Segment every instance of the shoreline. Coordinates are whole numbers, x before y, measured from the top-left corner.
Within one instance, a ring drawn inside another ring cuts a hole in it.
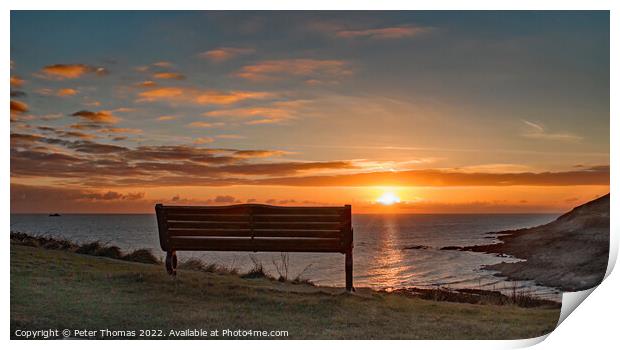
[[[590,202],[577,207],[550,223],[530,228],[495,232],[489,232],[502,242],[493,244],[461,247],[445,247],[441,249],[480,252],[499,256],[506,255],[526,261],[508,263],[504,262],[492,265],[483,266],[485,270],[498,271],[497,275],[513,280],[531,280],[541,285],[556,288],[562,291],[571,292],[589,289],[601,283],[604,277],[608,263],[610,224],[609,217],[609,193]]]

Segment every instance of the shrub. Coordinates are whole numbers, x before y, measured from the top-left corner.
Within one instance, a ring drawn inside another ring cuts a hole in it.
[[[159,259],[153,255],[150,249],[137,249],[128,254],[121,257],[122,261],[123,260],[142,263],[149,264],[157,264],[161,263]]]

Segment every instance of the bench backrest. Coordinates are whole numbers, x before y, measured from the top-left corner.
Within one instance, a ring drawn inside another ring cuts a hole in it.
[[[285,207],[254,204],[246,204],[227,206],[165,206],[158,203],[155,208],[157,216],[161,248],[165,251],[199,250],[210,251],[256,251],[303,252],[338,252],[345,253],[352,248],[353,234],[351,223],[351,206],[331,207]]]

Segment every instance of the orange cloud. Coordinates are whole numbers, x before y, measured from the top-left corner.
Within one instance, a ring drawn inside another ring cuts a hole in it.
[[[63,88],[65,89],[60,89],[57,91],[57,95],[60,96],[73,96],[79,93],[79,91],[75,89],[69,88]]]
[[[225,139],[244,139],[245,137],[241,135],[233,134],[221,134],[215,136],[216,138]]]
[[[231,91],[227,92],[214,90],[202,90],[193,88],[179,87],[163,87],[140,92],[138,95],[138,102],[145,102],[162,101],[191,103],[201,105],[222,105],[231,104],[246,100],[257,100],[270,98],[275,96],[273,93],[248,91]]]
[[[248,107],[244,108],[222,109],[203,113],[202,115],[208,117],[219,117],[242,118],[254,118],[245,122],[247,125],[270,124],[279,123],[288,120],[293,119],[304,101],[294,101],[280,101],[272,103],[267,106]]]
[[[101,131],[99,132],[106,133],[114,133],[133,134],[142,134],[144,130],[133,128],[104,128],[99,130]]]
[[[166,116],[161,116],[157,118],[157,121],[168,121],[177,119],[177,117],[175,116],[170,116],[164,115]]]
[[[73,79],[78,78],[88,73],[93,73],[100,76],[107,75],[108,71],[102,67],[95,67],[83,64],[53,64],[55,65],[50,65],[43,68],[42,71],[45,76],[49,78],[60,79]]]
[[[174,67],[174,64],[170,62],[166,61],[160,61],[152,64],[152,66],[164,68],[170,68]]]
[[[186,126],[190,127],[203,128],[210,128],[222,126],[225,124],[223,123],[213,123],[207,122],[197,121],[195,122],[190,123]]]
[[[10,85],[14,87],[21,87],[23,84],[24,82],[25,81],[18,76],[14,75],[13,74],[10,78]]]
[[[223,47],[203,52],[200,56],[204,58],[208,59],[214,62],[221,62],[226,61],[238,56],[243,55],[251,54],[255,52],[255,50],[250,48],[241,48]]]
[[[315,80],[321,80],[318,78],[328,78],[331,80],[338,77],[349,76],[353,73],[347,62],[339,60],[300,59],[285,59],[283,60],[276,60],[262,61],[252,65],[243,66],[235,75],[241,78],[253,81],[261,81],[276,80],[285,77],[311,77]]]
[[[255,183],[264,184],[298,186],[436,186],[440,187],[449,186],[563,186],[586,185],[609,185],[609,166],[598,166],[582,170],[575,171],[532,173],[527,172],[519,173],[468,173],[433,169],[392,172],[378,172],[325,176],[316,176],[277,178],[259,180]]]
[[[183,80],[187,77],[179,73],[173,72],[160,72],[158,73],[154,73],[153,76],[154,78],[159,79],[178,80]]]
[[[145,80],[147,81],[143,81],[136,84],[136,86],[141,87],[153,87],[157,86],[157,83],[153,81],[149,80]]]
[[[29,108],[27,104],[19,101],[14,100],[10,100],[10,111],[11,115],[23,114],[24,113],[28,112]]]
[[[195,144],[199,144],[197,145],[203,144],[210,143],[214,142],[214,139],[210,137],[199,137],[201,138],[197,138],[192,142]]]
[[[113,124],[117,123],[120,119],[112,114],[108,111],[103,111],[95,112],[84,110],[73,113],[72,115],[94,123]]]
[[[277,156],[281,156],[290,153],[285,151],[273,150],[238,150],[233,153],[235,157],[242,158],[265,158]]]

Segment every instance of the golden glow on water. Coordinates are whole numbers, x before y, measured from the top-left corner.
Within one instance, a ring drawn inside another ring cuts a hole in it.
[[[391,215],[388,215],[383,218],[383,224],[384,230],[381,239],[376,240],[379,245],[371,273],[370,284],[377,286],[393,286],[398,284],[398,281],[402,280],[402,274],[407,269],[406,265],[403,261],[404,257],[400,248],[397,243],[399,233],[398,231],[399,227],[395,217]]]

